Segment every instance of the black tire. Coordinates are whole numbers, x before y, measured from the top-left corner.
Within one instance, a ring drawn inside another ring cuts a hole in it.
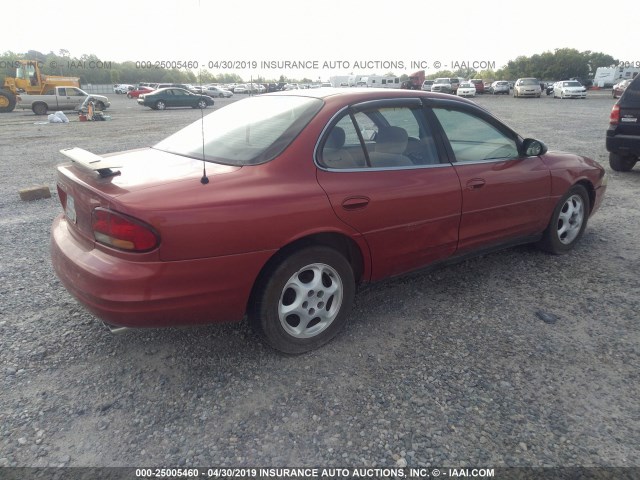
[[[11,91],[7,90],[0,90],[0,113],[6,113],[10,112],[14,110],[16,105],[16,97]]]
[[[206,101],[207,100],[202,99],[198,101],[197,108],[204,109],[206,109],[208,105]]]
[[[621,155],[614,153],[609,153],[609,162],[610,166],[614,171],[627,172],[631,170],[635,165],[638,159],[636,157],[629,155]]]
[[[32,105],[32,111],[37,115],[46,115],[48,110],[48,106],[45,103],[41,102],[37,102],[33,104]]]
[[[95,107],[96,111],[101,111],[105,110],[105,106],[103,102],[99,101],[95,103]]]
[[[127,97],[128,99],[132,99],[134,97],[129,93],[127,93]]]
[[[541,249],[553,254],[559,255],[567,253],[574,248],[575,244],[580,240],[586,227],[588,221],[590,209],[590,205],[588,193],[585,187],[581,185],[574,185],[560,200],[555,208],[550,221],[538,245]]]
[[[158,110],[165,110],[166,108],[166,104],[164,101],[160,100],[155,103],[155,109]]]
[[[258,281],[249,312],[249,320],[255,331],[261,336],[275,349],[287,354],[301,354],[315,349],[327,343],[335,337],[347,322],[355,293],[355,283],[353,270],[346,258],[335,250],[324,246],[312,246],[293,253],[263,274]],[[288,286],[296,283],[296,289]],[[288,306],[292,308],[290,312],[286,312]]]

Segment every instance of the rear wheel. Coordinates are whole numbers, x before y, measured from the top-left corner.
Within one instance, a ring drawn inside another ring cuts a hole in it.
[[[273,348],[288,354],[301,354],[317,348],[333,339],[346,323],[355,293],[355,283],[353,270],[346,258],[335,250],[322,246],[314,246],[297,251],[285,258],[259,280],[249,315],[252,326]]]
[[[638,159],[631,155],[621,155],[614,153],[609,153],[609,162],[610,166],[614,171],[618,171],[625,172],[630,171],[635,165]]]
[[[37,115],[44,115],[48,112],[48,108],[46,104],[41,102],[37,102],[32,105],[32,111]]]
[[[11,91],[7,90],[0,90],[0,112],[5,113],[13,111],[15,107],[16,103],[16,97]]]
[[[546,251],[555,254],[563,254],[569,252],[575,245],[581,237],[586,227],[590,209],[589,199],[587,191],[585,187],[581,185],[574,185],[561,199],[558,203],[554,211],[551,219],[538,246]]]

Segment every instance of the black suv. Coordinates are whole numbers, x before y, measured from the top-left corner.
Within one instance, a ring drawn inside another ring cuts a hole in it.
[[[606,149],[610,152],[609,159],[610,167],[616,171],[628,171],[632,169],[640,156],[640,75],[637,75],[625,90],[621,97],[613,107],[610,116],[610,125],[606,133]]]

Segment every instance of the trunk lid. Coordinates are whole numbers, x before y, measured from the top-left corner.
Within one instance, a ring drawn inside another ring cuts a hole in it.
[[[118,210],[122,213],[135,215],[135,208],[130,209],[119,200],[128,195],[140,202],[145,196],[143,192],[149,191],[149,197],[154,198],[170,196],[184,190],[184,184],[188,184],[187,188],[202,186],[200,180],[203,174],[203,165],[202,161],[149,148],[144,148],[110,155],[97,156],[85,151],[76,149],[61,152],[73,159],[72,163],[60,164],[57,170],[57,186],[60,200],[73,233],[77,237],[89,242],[93,243],[92,212],[98,207]],[[238,171],[242,167],[228,166],[208,162],[205,165],[208,178]]]

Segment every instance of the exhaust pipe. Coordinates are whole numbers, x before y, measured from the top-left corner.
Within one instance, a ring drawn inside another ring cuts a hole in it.
[[[103,321],[102,323],[107,327],[112,334],[118,334],[126,332],[127,331],[131,329],[127,327],[121,327],[109,324]]]

